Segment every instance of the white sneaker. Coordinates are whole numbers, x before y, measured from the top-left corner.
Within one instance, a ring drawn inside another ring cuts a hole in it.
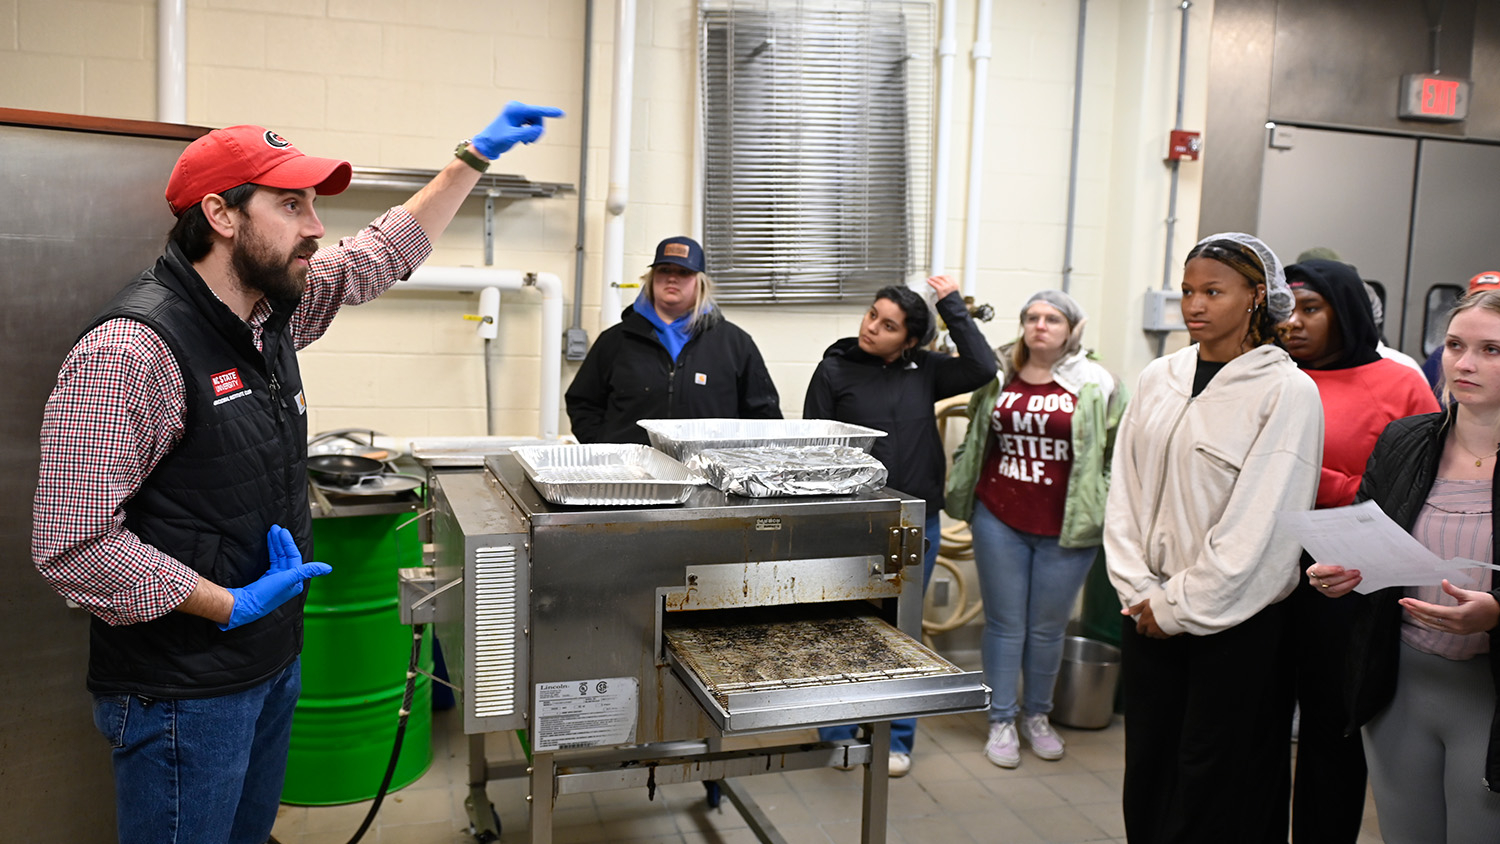
[[[985,749],[985,755],[993,763],[1004,768],[1017,768],[1020,762],[1019,738],[1013,721],[991,722],[989,734]]]
[[[1046,714],[1038,714],[1024,717],[1021,722],[1020,733],[1030,745],[1035,755],[1042,759],[1052,761],[1061,759],[1064,755],[1064,742],[1054,731]]]
[[[910,753],[892,752],[889,759],[889,767],[888,772],[890,777],[895,778],[903,777],[910,771],[912,763]]]

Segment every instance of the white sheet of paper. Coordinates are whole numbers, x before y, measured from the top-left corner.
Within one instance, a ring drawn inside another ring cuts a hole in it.
[[[1318,510],[1276,513],[1278,525],[1291,533],[1318,563],[1359,570],[1363,579],[1355,591],[1366,593],[1393,586],[1439,585],[1443,579],[1452,579],[1459,571],[1482,564],[1467,560],[1442,560],[1396,524],[1372,500],[1349,506]]]

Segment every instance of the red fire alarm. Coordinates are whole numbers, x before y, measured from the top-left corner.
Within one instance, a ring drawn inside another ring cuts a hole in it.
[[[1171,130],[1169,140],[1169,149],[1166,160],[1198,160],[1202,147],[1200,132],[1179,130]]]

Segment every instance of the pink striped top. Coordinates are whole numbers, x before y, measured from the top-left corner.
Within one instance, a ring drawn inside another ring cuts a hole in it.
[[[1442,559],[1463,558],[1488,563],[1492,562],[1492,483],[1488,480],[1456,480],[1437,478],[1412,530],[1414,537]],[[1438,632],[1418,626],[1403,609],[1401,635],[1404,642],[1421,651],[1454,660],[1465,660],[1489,652],[1489,635],[1485,633],[1462,635]],[[1481,591],[1491,590],[1491,569],[1470,569],[1449,581],[1459,588]],[[1425,602],[1453,606],[1457,603],[1438,586],[1406,587],[1406,595]]]

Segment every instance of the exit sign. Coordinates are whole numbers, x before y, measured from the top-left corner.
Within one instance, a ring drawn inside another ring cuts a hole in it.
[[[1399,118],[1443,122],[1456,122],[1467,118],[1471,82],[1465,79],[1424,74],[1409,74],[1402,77],[1398,114]]]

